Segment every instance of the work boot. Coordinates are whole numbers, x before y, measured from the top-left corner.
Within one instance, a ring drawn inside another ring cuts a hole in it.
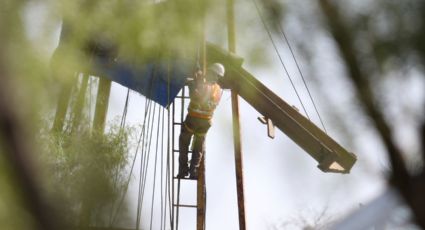
[[[190,171],[189,169],[190,175],[189,179],[197,179],[198,177],[198,168],[199,170],[202,154],[199,152],[194,151],[192,154],[192,156],[190,164]]]
[[[179,165],[179,172],[177,176],[177,178],[181,179],[187,177],[189,174],[189,168],[187,164],[185,165]]]
[[[193,179],[198,179],[198,167],[194,166],[192,168],[192,163],[189,171],[190,175],[190,177],[188,178]]]

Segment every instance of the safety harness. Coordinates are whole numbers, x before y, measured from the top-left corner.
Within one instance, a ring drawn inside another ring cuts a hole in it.
[[[222,90],[218,84],[204,84],[202,89],[198,89],[196,92],[191,95],[191,101],[189,105],[188,112],[190,116],[202,119],[209,120],[212,118],[215,109],[220,101],[221,95]],[[201,96],[200,92],[204,93]]]

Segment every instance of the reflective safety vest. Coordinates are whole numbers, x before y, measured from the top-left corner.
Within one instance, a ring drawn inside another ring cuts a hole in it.
[[[222,90],[220,86],[216,83],[203,83],[199,84],[195,83],[190,89],[190,98],[191,98],[188,110],[188,114],[193,117],[204,119],[211,119],[213,115],[214,111],[218,104],[221,98]]]

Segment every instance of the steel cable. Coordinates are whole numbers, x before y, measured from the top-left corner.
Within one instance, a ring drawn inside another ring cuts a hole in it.
[[[161,115],[160,111],[158,111],[159,116],[157,120],[157,130],[155,150],[154,169],[153,181],[152,190],[151,209],[150,224],[150,228],[148,229],[152,230],[152,225],[154,213],[153,212],[155,201],[156,180],[157,173],[157,169],[158,151],[159,147],[160,131]],[[161,190],[161,194],[162,196],[162,192]],[[160,109],[161,108],[157,109],[160,110]]]
[[[290,82],[303,109],[308,119],[310,120],[310,118],[304,105],[299,94],[287,69],[279,52],[271,33],[261,13],[257,3],[255,0],[252,0],[254,4],[258,14],[266,31],[267,31],[268,36],[271,41],[276,53],[277,54],[279,59]]]
[[[301,77],[304,85],[308,93],[310,99],[314,107],[316,113],[325,132],[326,134],[327,132],[327,131],[323,121],[318,110],[314,100],[307,84],[305,80],[304,75],[302,72],[298,62],[296,58],[291,45],[284,31],[282,24],[279,21],[279,29],[285,40],[287,44],[295,63]]]
[[[130,171],[123,194],[122,195],[116,212],[110,224],[110,227],[112,227],[115,222],[117,216],[120,210],[123,203],[124,198],[126,193],[127,193],[129,185],[134,168],[135,163],[140,145],[141,142],[143,137],[144,131],[145,133],[146,121],[147,117],[151,102],[151,101],[146,98],[145,105],[145,110],[143,122],[142,129],[139,136],[138,143],[136,147],[135,153],[132,161],[132,165]]]

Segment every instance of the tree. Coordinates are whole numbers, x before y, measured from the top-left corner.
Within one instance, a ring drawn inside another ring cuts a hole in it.
[[[419,13],[425,6],[421,1],[395,2],[387,2],[381,1],[371,10],[374,14],[343,15],[344,10],[342,4],[336,4],[326,0],[321,0],[320,5],[326,20],[328,28],[334,39],[346,68],[348,77],[355,89],[358,101],[363,107],[365,116],[369,117],[385,146],[391,166],[391,173],[389,177],[389,183],[399,191],[414,213],[414,220],[420,227],[425,228],[425,218],[424,213],[425,203],[421,195],[425,190],[425,175],[423,163],[415,168],[409,167],[405,159],[408,155],[400,147],[394,139],[394,130],[385,114],[386,110],[374,84],[382,84],[391,72],[401,68],[415,68],[423,75],[424,56],[422,40],[424,36],[422,26],[412,28],[411,14],[416,15],[418,20],[423,21]],[[417,120],[418,134],[423,145],[425,137],[425,122],[423,114]],[[371,47],[366,51],[356,48],[356,42],[361,41],[366,42],[365,46]],[[385,25],[377,25],[376,31],[373,22],[383,14]],[[423,159],[425,155],[425,145],[419,153]],[[405,76],[399,76],[397,81],[402,82]],[[416,56],[419,60],[413,60]],[[384,32],[379,31],[381,28]]]
[[[0,92],[0,138],[2,159],[8,167],[0,167],[10,175],[2,179],[1,184],[9,188],[0,199],[4,201],[11,200],[9,204],[22,204],[4,219],[24,215],[28,209],[31,215],[25,223],[35,222],[34,226],[40,229],[56,229],[45,209],[50,209],[40,191],[38,178],[31,159],[35,158],[37,150],[33,136],[38,133],[38,117],[49,113],[55,103],[53,90],[46,90],[46,85],[55,85],[57,81],[67,83],[76,70],[90,68],[90,59],[84,51],[85,46],[92,38],[100,35],[108,41],[113,41],[120,46],[120,54],[125,58],[131,59],[140,55],[151,56],[158,47],[176,49],[178,53],[198,39],[205,13],[214,16],[215,28],[223,24],[219,19],[223,18],[216,1],[207,1],[201,4],[195,0],[174,1],[161,12],[152,10],[145,1],[80,1],[48,1],[41,3],[18,1],[7,1],[2,4],[0,18],[0,73],[1,77]],[[394,97],[386,84],[393,81],[394,88],[398,88],[406,80],[405,76],[393,76],[404,73],[411,78],[423,79],[425,59],[424,31],[425,17],[422,13],[425,6],[424,2],[417,0],[401,1],[360,1],[356,4],[323,0],[311,4],[320,9],[315,17],[323,19],[319,25],[328,30],[345,68],[347,77],[355,90],[358,103],[364,108],[364,117],[369,119],[385,146],[391,167],[389,178],[390,184],[399,190],[414,213],[417,224],[425,228],[425,206],[422,195],[425,191],[423,161],[425,146],[416,151],[411,148],[402,148],[396,138],[398,126],[393,125],[394,116],[388,108],[388,99]],[[52,75],[45,53],[48,36],[55,30],[60,17],[73,28],[73,34],[62,49]],[[42,32],[33,38],[25,18],[30,4],[41,4],[36,6],[47,12]],[[423,101],[423,95],[419,95],[414,107],[407,105],[416,126],[419,143],[425,143]],[[263,1],[269,17],[279,24],[284,14],[279,10],[282,5],[272,1]],[[12,221],[11,228],[27,228]],[[417,159],[422,159],[416,164],[409,163]],[[159,31],[167,31],[167,37]],[[423,80],[418,80],[418,84],[423,84]]]

